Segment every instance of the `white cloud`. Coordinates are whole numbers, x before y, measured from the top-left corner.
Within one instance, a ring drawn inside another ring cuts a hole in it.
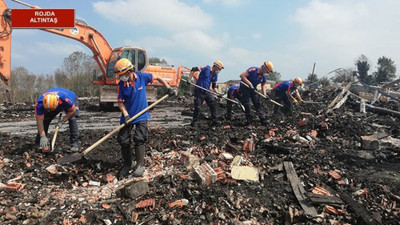
[[[173,40],[161,37],[148,36],[139,40],[135,40],[131,39],[124,40],[124,44],[127,46],[145,46],[145,48],[148,52],[152,52],[155,53],[159,50],[168,49],[172,49],[176,47],[177,47],[177,43]]]
[[[262,37],[263,36],[259,33],[252,33],[251,36],[253,39],[261,39]]]
[[[128,23],[127,26],[132,25],[150,25],[162,28],[168,30],[179,30],[198,29],[203,30],[212,25],[212,17],[205,12],[198,6],[191,6],[176,0],[115,0],[111,2],[100,1],[93,4],[95,11],[104,16],[116,22],[124,21]]]
[[[36,54],[35,53],[39,55],[48,54],[55,56],[63,56],[67,57],[72,53],[76,51],[87,52],[87,48],[84,48],[84,47],[77,44],[72,44],[59,42],[55,43],[43,42],[35,42],[37,43],[33,43],[32,48],[33,49],[29,50],[32,54]]]
[[[203,0],[203,2],[209,4],[220,3],[227,6],[237,6],[243,4],[244,4],[250,0]]]
[[[321,60],[317,65],[331,65],[331,68],[327,68],[324,72],[328,72],[333,69],[332,65],[339,67],[354,66],[354,60],[363,53],[375,64],[378,57],[384,56],[392,58],[395,62],[400,63],[400,57],[398,53],[400,49],[398,42],[400,38],[400,31],[398,27],[400,20],[398,13],[400,6],[400,1],[390,0],[383,0],[379,1],[369,0],[345,0],[331,1],[313,0],[305,7],[298,9],[293,17],[294,21],[300,24],[305,39],[296,44],[298,53],[302,53],[309,52],[309,56]],[[323,58],[325,62],[321,62]],[[327,63],[328,59],[331,63]]]

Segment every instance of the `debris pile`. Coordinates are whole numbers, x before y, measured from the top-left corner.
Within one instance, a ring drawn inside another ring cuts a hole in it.
[[[293,116],[273,115],[270,105],[266,104],[269,126],[243,127],[244,112],[236,110],[232,122],[223,120],[224,108],[220,108],[218,114],[222,120],[215,130],[210,129],[206,114],[197,128],[182,126],[171,128],[151,128],[145,161],[146,172],[142,178],[117,179],[116,175],[122,161],[119,147],[115,135],[103,143],[79,162],[65,165],[57,165],[57,159],[68,154],[61,150],[48,153],[43,153],[33,145],[33,137],[1,138],[0,150],[0,223],[6,224],[233,224],[400,224],[400,125],[398,117],[386,114],[378,114],[370,111],[360,112],[359,98],[349,94],[339,107],[338,104],[347,93],[341,89],[328,91],[316,90],[304,92],[305,100],[321,103],[297,105]],[[86,148],[107,134],[109,130],[81,130],[82,147]],[[396,110],[397,105],[387,101],[380,106]],[[59,135],[59,143],[68,143],[68,134]],[[173,108],[175,103],[171,102],[160,107]],[[193,105],[190,98],[185,104],[189,110]]]

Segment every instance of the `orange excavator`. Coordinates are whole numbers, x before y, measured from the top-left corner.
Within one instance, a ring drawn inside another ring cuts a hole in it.
[[[149,65],[149,61],[147,52],[144,48],[126,46],[113,49],[101,33],[81,20],[75,19],[75,27],[71,29],[50,28],[42,29],[41,30],[76,40],[88,47],[92,51],[94,60],[97,62],[101,72],[101,76],[96,76],[99,78],[93,81],[94,84],[101,85],[100,102],[100,107],[112,107],[117,101],[116,85],[118,82],[114,74],[114,64],[121,58],[128,58],[134,65],[136,70],[154,74],[161,77],[173,87],[178,87],[183,73],[188,73],[187,68],[180,66],[177,68],[169,66],[161,66]],[[4,0],[0,0],[0,11],[1,15],[0,22],[0,76],[3,83],[9,86],[11,57],[11,41],[12,23],[11,25],[12,9],[8,8]],[[156,87],[162,85],[159,83],[153,83],[146,88],[147,91],[148,101],[155,101],[156,93]],[[28,4],[17,0],[13,1],[24,5],[34,9],[39,9],[38,6]]]

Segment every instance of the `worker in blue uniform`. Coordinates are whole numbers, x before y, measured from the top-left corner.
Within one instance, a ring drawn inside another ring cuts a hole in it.
[[[258,84],[261,84],[261,88],[262,94],[266,95],[266,75],[273,72],[273,65],[270,61],[266,61],[259,67],[250,67],[240,75],[241,81],[240,88],[242,95],[242,99],[245,109],[246,125],[252,125],[253,120],[253,116],[251,114],[250,98],[253,104],[253,105],[262,125],[266,125],[267,123],[265,115],[263,111],[261,100],[260,96],[256,92]]]
[[[78,116],[79,118],[79,101],[76,95],[73,91],[66,89],[58,87],[53,87],[44,92],[37,100],[35,104],[35,114],[37,123],[37,127],[38,133],[36,137],[35,143],[43,149],[49,149],[49,141],[47,137],[48,133],[48,129],[51,122],[60,112],[65,111],[66,114],[57,125],[60,127],[67,121],[69,122],[70,140],[71,147],[71,151],[79,151],[80,144],[78,139],[79,137],[79,131],[77,121]]]
[[[123,58],[116,62],[114,69],[116,75],[120,80],[117,87],[118,97],[118,106],[121,112],[120,124],[127,124],[119,131],[117,140],[121,147],[121,152],[123,157],[124,163],[118,175],[121,177],[127,176],[132,168],[132,152],[130,144],[131,138],[131,132],[135,126],[135,131],[133,137],[133,141],[135,145],[136,167],[133,173],[134,176],[142,176],[145,171],[144,163],[145,151],[145,144],[148,140],[148,133],[147,122],[150,118],[149,112],[147,111],[132,121],[127,123],[129,119],[148,107],[146,92],[146,86],[156,80],[166,87],[170,96],[175,95],[175,91],[167,82],[157,75],[136,71],[133,65],[129,59]]]

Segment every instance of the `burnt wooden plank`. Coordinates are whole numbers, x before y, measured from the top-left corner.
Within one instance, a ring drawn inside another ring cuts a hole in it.
[[[318,216],[318,214],[316,210],[311,203],[311,202],[308,201],[307,197],[307,193],[301,183],[301,181],[298,176],[293,166],[292,162],[283,162],[287,175],[287,177],[292,187],[292,189],[297,199],[305,213],[306,217],[311,218],[309,217],[314,218]]]

